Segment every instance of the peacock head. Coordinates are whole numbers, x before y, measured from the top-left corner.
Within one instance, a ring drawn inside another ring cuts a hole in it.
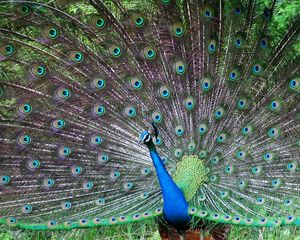
[[[149,144],[147,143],[150,143],[152,140],[151,135],[148,131],[144,131],[140,134],[139,143]]]

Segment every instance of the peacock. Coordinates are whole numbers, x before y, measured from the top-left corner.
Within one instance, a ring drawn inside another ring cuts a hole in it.
[[[274,227],[282,225],[300,226],[300,115],[299,12],[286,17],[285,27],[277,26],[274,16],[287,14],[279,8],[289,1],[269,0],[95,0],[83,1],[58,0],[0,0],[0,7],[0,189],[0,223],[13,227],[35,230],[49,230],[112,226],[160,218],[168,228],[175,228],[183,239],[184,232],[193,227],[209,223],[242,225],[254,227]]]

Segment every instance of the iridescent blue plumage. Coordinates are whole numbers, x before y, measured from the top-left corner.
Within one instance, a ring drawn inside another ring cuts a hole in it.
[[[148,147],[150,154],[152,160],[156,171],[159,182],[163,196],[163,214],[164,218],[168,223],[174,227],[179,230],[187,229],[191,218],[188,213],[188,204],[182,192],[169,174],[155,147],[151,137],[149,133],[145,131],[141,134],[140,139]]]

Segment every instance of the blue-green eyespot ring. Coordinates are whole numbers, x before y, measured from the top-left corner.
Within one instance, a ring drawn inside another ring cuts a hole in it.
[[[261,64],[257,63],[255,63],[252,67],[252,73],[255,75],[260,75],[262,73],[263,69]]]
[[[225,113],[225,111],[223,107],[217,107],[214,113],[214,115],[215,119],[220,120],[222,117],[223,119],[223,117]]]
[[[134,77],[130,79],[130,83],[131,87],[135,90],[139,90],[142,89],[143,85],[143,82],[139,79],[135,77]]]
[[[127,116],[131,118],[135,117],[137,113],[136,108],[134,107],[126,107],[125,110],[126,117]]]
[[[155,52],[154,48],[150,47],[145,47],[143,50],[144,55],[147,59],[152,60],[156,57],[156,50]]]
[[[182,136],[184,133],[184,128],[180,125],[179,125],[175,127],[175,134],[178,136]]]
[[[105,106],[98,104],[96,104],[93,108],[93,113],[97,115],[98,116],[103,116],[106,112],[106,110]]]
[[[195,107],[195,103],[196,103],[194,98],[193,97],[189,97],[185,99],[184,102],[185,107],[187,110],[191,110]]]
[[[22,210],[23,213],[27,214],[31,212],[32,212],[32,206],[29,204],[27,204],[23,206],[21,210]]]
[[[51,126],[56,129],[62,129],[65,125],[65,121],[62,119],[55,119],[57,120],[53,120],[51,123]]]
[[[114,44],[113,44],[109,46],[109,50],[110,54],[114,57],[120,57],[122,55],[122,51],[121,47],[118,46]]]
[[[0,184],[5,185],[7,185],[10,181],[10,176],[6,175],[2,175],[1,177],[0,175]]]
[[[106,86],[106,80],[105,80],[101,78],[96,78],[94,79],[93,79],[92,83],[93,87],[94,87],[100,90],[104,89]]]
[[[215,40],[211,40],[208,45],[208,50],[210,54],[211,54],[215,53],[217,48],[216,41]]]
[[[59,88],[56,92],[56,94],[60,99],[65,100],[69,99],[71,96],[71,91],[67,88]]]
[[[62,147],[58,150],[60,151],[58,152],[61,157],[66,157],[70,155],[71,153],[71,149],[68,147]]]
[[[161,113],[160,113],[156,111],[154,112],[153,112],[151,116],[153,121],[153,122],[158,123],[160,123],[162,120],[163,119]]]
[[[176,72],[178,75],[182,75],[186,72],[186,68],[184,62],[182,61],[179,61],[175,62],[175,68]]]
[[[38,160],[30,160],[28,163],[28,167],[32,170],[38,169],[40,166],[40,161]]]
[[[171,96],[171,92],[168,87],[164,86],[162,86],[161,88],[160,86],[159,92],[161,97],[166,99],[170,97]]]
[[[18,110],[20,113],[25,114],[30,114],[32,111],[32,106],[30,104],[26,103],[19,105]]]
[[[300,89],[300,80],[299,78],[295,78],[295,79],[290,80],[289,84],[289,88],[294,91],[298,92]]]
[[[19,144],[23,145],[27,145],[31,143],[31,139],[30,135],[24,134],[23,134],[19,136],[17,140]]]
[[[203,136],[207,131],[207,125],[203,123],[201,125],[200,123],[198,130],[200,135]]]
[[[202,82],[201,83],[202,90],[205,92],[209,92],[207,91],[211,90],[212,87],[212,83],[210,79],[208,78],[203,78]]]
[[[49,188],[53,187],[55,183],[54,179],[50,178],[49,179],[45,179],[43,185],[44,183],[44,186]]]

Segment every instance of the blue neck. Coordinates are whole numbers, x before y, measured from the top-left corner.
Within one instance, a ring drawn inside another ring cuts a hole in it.
[[[171,225],[180,230],[187,228],[188,224],[191,219],[188,213],[188,205],[186,200],[182,192],[176,184],[168,173],[151,139],[150,142],[146,143],[147,147],[149,148],[150,154],[155,167],[160,185],[162,191],[164,203],[163,208],[163,215],[165,220]]]

